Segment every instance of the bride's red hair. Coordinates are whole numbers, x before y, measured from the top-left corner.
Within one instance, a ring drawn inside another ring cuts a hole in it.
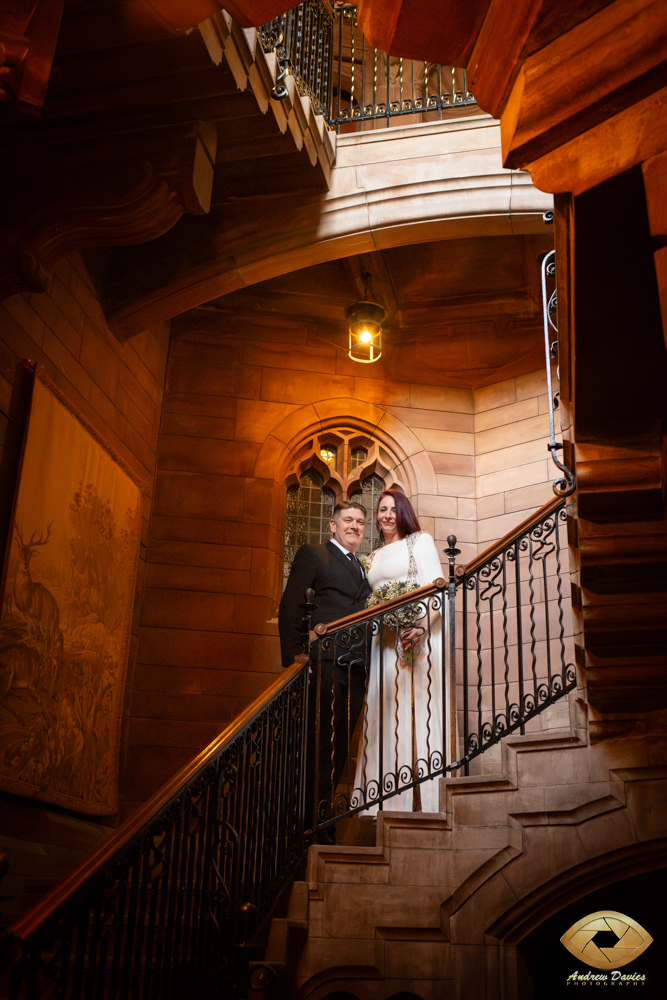
[[[384,536],[377,519],[377,511],[384,497],[389,497],[394,500],[396,512],[396,527],[400,538],[421,530],[418,519],[410,502],[406,496],[400,491],[388,489],[384,491],[380,496],[376,510],[376,524],[381,538],[384,542]]]

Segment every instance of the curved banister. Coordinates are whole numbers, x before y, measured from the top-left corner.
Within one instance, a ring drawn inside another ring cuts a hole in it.
[[[314,630],[318,637],[322,637],[335,631],[368,621],[377,616],[379,612],[379,606],[376,605],[344,617],[330,623],[321,623],[315,626]],[[437,578],[434,582],[382,603],[381,610],[383,614],[401,605],[414,603],[443,589],[446,581],[442,578]]]
[[[168,808],[171,802],[196,780],[207,768],[234,740],[294,678],[303,668],[307,658],[302,656],[295,659],[294,663],[225,728],[219,736],[178,772],[112,834],[87,858],[11,926],[14,942],[19,944],[29,939],[32,934],[121,851]]]
[[[501,553],[520,536],[526,533],[534,524],[539,523],[560,507],[564,501],[561,497],[555,496],[535,512],[529,515],[518,525],[490,546],[464,567],[463,572],[459,574],[457,569],[457,580],[461,580],[465,577],[476,572],[489,561]]]
[[[120,851],[156,819],[175,797],[181,794],[236,737],[241,730],[252,721],[293,678],[302,669],[307,658],[302,655],[236,718],[223,731],[219,736],[176,774],[99,846],[96,851],[82,862],[12,926],[14,941],[25,941],[46,920]],[[541,508],[527,517],[522,522],[466,565],[457,582],[472,574],[502,552],[534,524],[543,520],[562,505],[562,499],[555,496]],[[319,623],[314,630],[319,638],[340,630],[369,621],[378,615],[378,606],[368,608],[330,623]],[[407,603],[413,603],[441,591],[446,585],[444,578],[439,578],[429,584],[382,604],[383,613]]]
[[[537,510],[529,515],[514,528],[491,545],[466,565],[457,567],[457,584],[470,574],[474,573],[500,553],[533,525],[540,522],[558,509],[562,504],[562,498],[555,496]],[[317,636],[321,638],[336,631],[366,622],[377,616],[379,609],[376,605],[328,623],[319,623],[314,629]],[[437,578],[432,583],[383,603],[382,608],[383,613],[405,604],[412,603],[442,590],[446,585],[445,578]]]
[[[447,604],[447,632],[442,631],[442,702],[432,708],[443,713],[442,734],[450,724],[451,744],[398,771],[384,770],[375,791],[367,793],[365,785],[320,800],[316,747],[320,732],[335,734],[335,722],[319,714],[330,703],[320,668],[306,669],[310,657],[303,653],[208,746],[174,776],[77,867],[13,925],[2,943],[5,958],[13,968],[11,997],[39,995],[21,990],[38,976],[45,981],[60,977],[65,995],[81,1000],[84,995],[126,996],[132,976],[150,975],[152,995],[163,996],[162,983],[176,980],[178,990],[189,983],[191,954],[199,954],[213,976],[221,974],[220,953],[224,952],[230,988],[237,989],[247,963],[250,919],[259,927],[300,862],[309,836],[343,818],[442,775],[468,769],[470,762],[511,732],[523,731],[526,723],[577,686],[574,665],[567,662],[559,530],[565,519],[565,500],[555,497],[454,574],[455,538],[448,539],[449,575],[386,602],[315,628],[318,664],[332,652],[338,665],[369,674],[371,642],[392,647],[402,633],[397,608],[424,601],[427,609],[421,628],[427,639],[420,654],[412,649],[432,662],[431,629]],[[456,702],[443,692],[460,690],[461,731],[457,735]],[[457,642],[454,611],[460,601],[462,631]],[[546,630],[547,646],[538,660],[539,628]],[[516,643],[509,640],[508,619],[515,621]],[[310,830],[305,821],[313,805],[315,819]]]

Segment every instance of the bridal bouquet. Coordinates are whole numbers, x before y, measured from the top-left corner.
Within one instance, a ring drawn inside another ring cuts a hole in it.
[[[395,598],[405,595],[419,588],[419,584],[412,584],[401,581],[397,581],[378,586],[367,600],[367,608],[375,607]],[[422,617],[424,613],[423,608],[416,604],[402,606],[387,613],[385,617],[385,623],[391,627],[398,626],[399,630],[410,629],[418,618]],[[404,649],[399,635],[396,644],[396,653],[399,661],[407,665],[411,665],[419,651],[419,644],[413,644],[410,648]]]
[[[376,607],[390,600],[406,595],[419,588],[419,584],[411,584],[401,581],[396,581],[384,584],[373,591],[366,603],[367,608]],[[388,613],[385,620],[388,625],[397,626],[402,629],[410,628],[418,618],[422,616],[423,612],[417,604],[401,606]]]

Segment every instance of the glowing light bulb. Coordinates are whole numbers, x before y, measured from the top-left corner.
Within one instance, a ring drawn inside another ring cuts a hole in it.
[[[360,333],[359,338],[360,342],[366,344],[371,342],[372,338],[372,334],[366,330],[365,330]]]

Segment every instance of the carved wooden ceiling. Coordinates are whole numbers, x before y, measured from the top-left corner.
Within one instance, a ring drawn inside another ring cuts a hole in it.
[[[543,236],[496,236],[451,240],[393,248],[320,264],[253,285],[211,301],[202,309],[220,315],[220,330],[228,330],[230,322],[242,330],[244,319],[252,318],[270,326],[272,316],[280,326],[288,319],[308,326],[309,338],[346,350],[347,332],[344,315],[346,306],[364,295],[363,273],[369,274],[368,295],[386,307],[388,316],[384,331],[386,377],[464,387],[476,387],[540,368],[544,361],[539,279],[539,257],[553,247],[552,234],[547,230]],[[212,316],[209,329],[216,329]]]

